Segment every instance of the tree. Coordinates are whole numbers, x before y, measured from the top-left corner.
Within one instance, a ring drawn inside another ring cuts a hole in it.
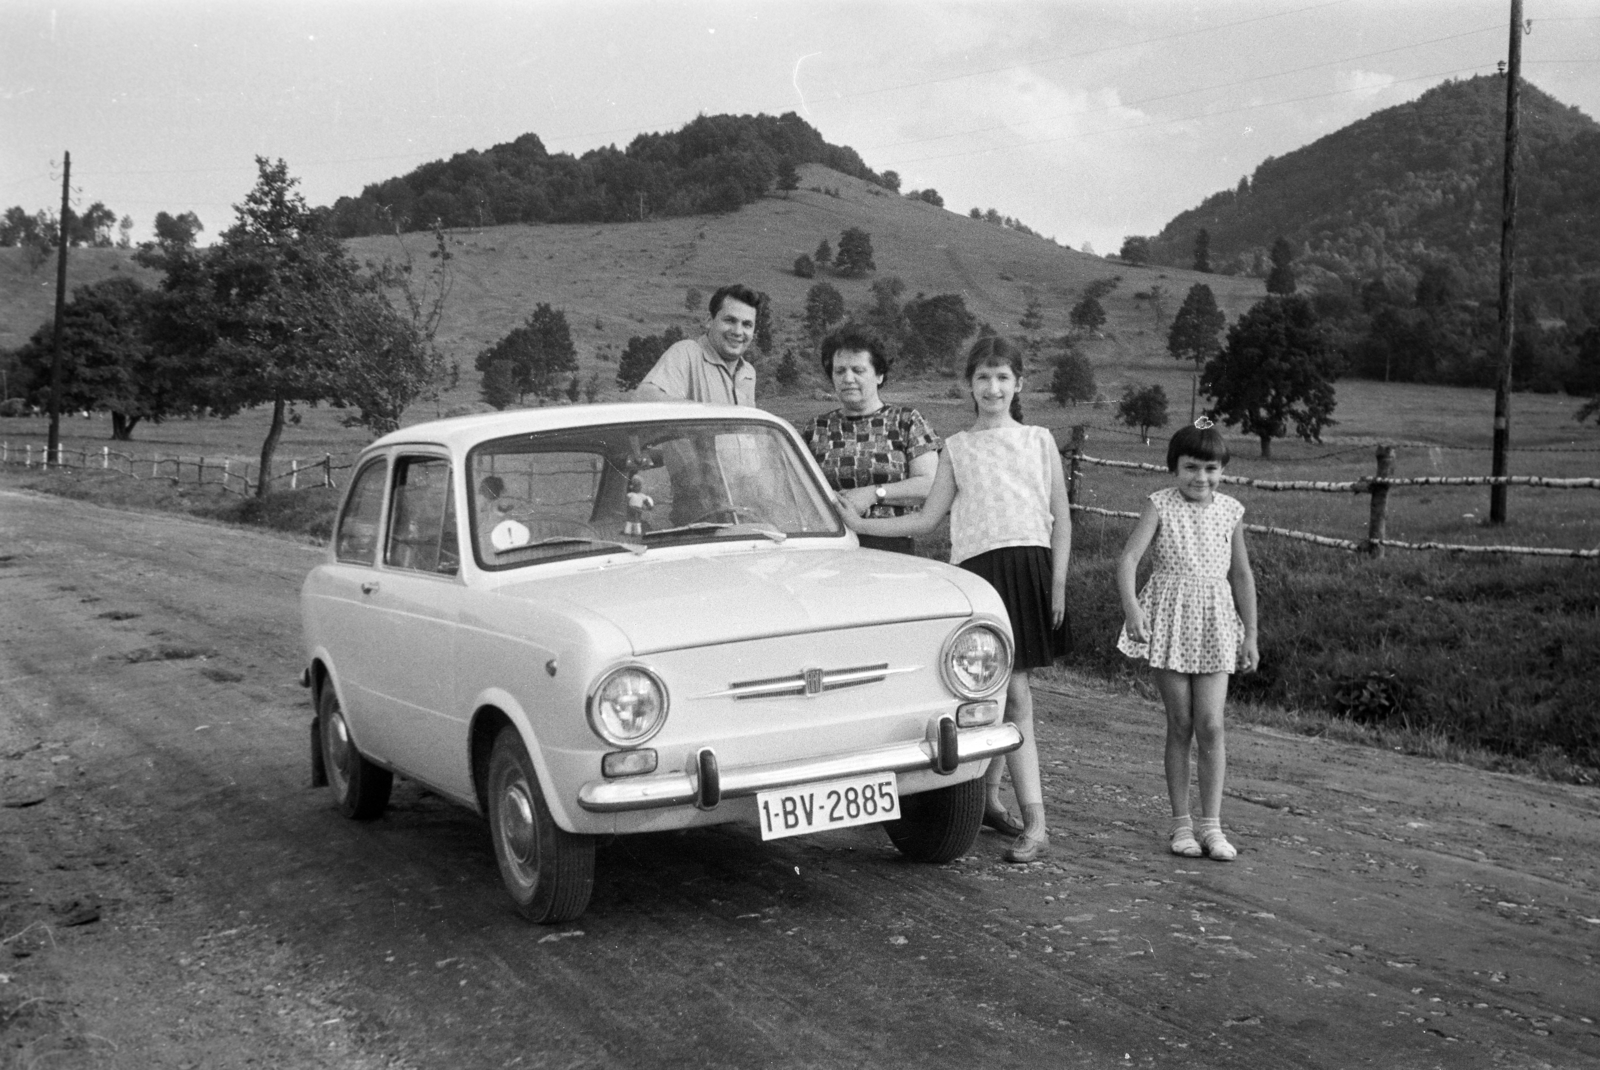
[[[1075,405],[1080,402],[1093,400],[1097,391],[1092,365],[1088,358],[1069,345],[1056,359],[1050,388],[1053,399],[1063,408],[1069,402]]]
[[[123,215],[118,224],[118,237],[115,246],[120,249],[130,249],[132,245],[131,236],[134,225],[134,219],[128,215]]]
[[[1293,268],[1293,249],[1287,240],[1281,236],[1274,243],[1270,252],[1272,267],[1266,279],[1266,289],[1268,294],[1283,295],[1293,294],[1297,288]]]
[[[1106,315],[1098,300],[1093,295],[1085,295],[1073,308],[1070,313],[1070,320],[1073,325],[1086,332],[1097,331],[1106,321]]]
[[[791,192],[799,188],[800,178],[796,165],[792,159],[785,157],[779,161],[776,181],[777,189],[782,192]]]
[[[770,354],[773,343],[773,321],[770,296],[764,292],[760,292],[757,308],[753,342],[755,347],[764,355]]]
[[[518,394],[516,379],[516,368],[512,361],[505,359],[499,359],[490,362],[483,372],[480,389],[481,396],[485,402],[497,410],[504,410],[517,400]]]
[[[806,333],[814,344],[820,342],[832,327],[845,317],[845,302],[839,291],[826,282],[820,282],[813,285],[808,292],[804,308],[803,322]]]
[[[794,260],[793,271],[797,277],[808,279],[813,278],[816,273],[816,264],[810,256],[803,254]]]
[[[97,200],[80,214],[74,213],[69,222],[69,242],[75,246],[111,247],[113,243],[111,232],[117,221],[116,214]]]
[[[1216,355],[1220,348],[1218,334],[1226,324],[1226,317],[1217,306],[1211,289],[1205,284],[1198,283],[1191,287],[1171,326],[1166,347],[1175,359],[1192,362],[1194,366],[1190,418],[1194,419],[1201,367]]]
[[[820,240],[817,250],[812,254],[812,258],[819,267],[825,267],[831,263],[833,258],[833,252],[829,243],[826,238]]]
[[[1019,325],[1026,331],[1036,331],[1042,327],[1044,322],[1041,303],[1036,295],[1030,294],[1028,298],[1024,312],[1019,321]]]
[[[63,409],[101,410],[112,413],[112,439],[126,442],[141,419],[160,422],[165,416],[189,407],[188,376],[182,364],[156,353],[150,343],[150,327],[157,297],[132,278],[114,276],[99,282],[77,287],[62,313]],[[43,324],[17,352],[19,369],[33,383],[29,393],[42,401],[48,400],[52,377],[54,322]]]
[[[1159,332],[1164,326],[1164,313],[1165,301],[1168,296],[1166,289],[1159,284],[1153,284],[1149,291],[1149,298],[1156,329]]]
[[[1196,236],[1194,250],[1194,262],[1193,269],[1198,272],[1207,273],[1211,272],[1209,256],[1209,231],[1205,228],[1200,228]]]
[[[583,392],[585,401],[591,404],[596,403],[601,391],[601,383],[599,369],[592,371],[590,375],[584,382]]]
[[[784,353],[775,370],[774,377],[781,390],[787,391],[793,388],[800,379],[800,370],[794,349],[786,346]]]
[[[952,293],[925,297],[920,294],[904,306],[903,313],[908,329],[902,352],[904,359],[914,368],[943,368],[955,366],[966,341],[978,327],[977,319],[968,309],[961,293]]]
[[[876,270],[870,235],[860,228],[850,227],[841,233],[835,268],[837,273],[845,277],[860,277]]]
[[[945,203],[943,197],[932,187],[922,190],[913,190],[904,195],[908,199],[921,201],[942,209]]]
[[[701,314],[706,307],[705,295],[697,287],[689,287],[686,291],[684,306],[686,310],[692,314]]]
[[[1129,236],[1124,239],[1119,255],[1121,259],[1131,264],[1140,265],[1148,264],[1150,257],[1150,238],[1143,236]]]
[[[1168,423],[1168,400],[1162,387],[1158,383],[1140,388],[1130,384],[1125,388],[1117,407],[1118,419],[1129,427],[1137,427],[1144,443],[1149,444],[1149,429],[1164,426]]]
[[[1271,439],[1285,436],[1292,421],[1298,438],[1319,442],[1321,429],[1334,423],[1335,392],[1332,383],[1336,373],[1335,356],[1308,300],[1300,295],[1268,298],[1258,303],[1229,328],[1226,348],[1204,366],[1199,390],[1214,401],[1207,414],[1260,439],[1262,458],[1270,458]]]
[[[479,371],[484,371],[496,361],[505,360],[512,364],[519,403],[530,393],[543,401],[561,397],[565,378],[578,370],[576,352],[564,312],[553,308],[547,303],[539,303],[525,322],[478,355],[475,365]]]
[[[681,328],[674,326],[668,328],[662,335],[638,336],[630,337],[620,358],[615,380],[619,388],[626,391],[634,390],[667,349],[685,337]]]
[[[197,236],[204,228],[197,216],[192,211],[173,216],[162,210],[155,215],[154,224],[155,241],[160,246],[192,247],[195,243]]]
[[[905,289],[905,282],[896,275],[874,280],[870,287],[873,302],[859,313],[861,324],[887,346],[891,360],[899,357],[908,328],[900,298]]]
[[[235,205],[236,221],[208,250],[195,250],[174,233],[135,254],[141,262],[164,270],[162,309],[153,333],[158,349],[189,358],[208,407],[225,417],[251,405],[270,404],[273,410],[261,449],[259,495],[268,494],[273,457],[287,421],[298,420],[297,404],[341,403],[361,388],[357,380],[364,375],[369,384],[381,378],[382,370],[374,367],[403,349],[415,354],[421,347],[415,338],[406,338],[410,325],[389,303],[378,277],[364,274],[339,242],[322,228],[323,215],[308,208],[284,162],[257,156],[258,180],[241,204]],[[384,404],[393,418],[402,399],[391,398]]]

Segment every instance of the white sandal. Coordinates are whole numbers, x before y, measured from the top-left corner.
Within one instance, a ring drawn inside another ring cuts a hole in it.
[[[1172,854],[1189,858],[1199,858],[1202,854],[1202,848],[1195,838],[1191,819],[1187,817],[1174,819],[1170,842],[1170,850]]]
[[[1198,836],[1200,847],[1207,856],[1216,861],[1233,861],[1237,856],[1237,849],[1227,840],[1220,827],[1220,818],[1201,818]]]

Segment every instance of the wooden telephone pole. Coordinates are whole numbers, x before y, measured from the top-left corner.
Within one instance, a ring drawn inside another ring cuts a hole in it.
[[[1507,454],[1509,447],[1514,328],[1513,315],[1516,184],[1521,47],[1523,33],[1522,0],[1511,0],[1511,17],[1506,76],[1507,84],[1504,170],[1502,212],[1502,234],[1499,281],[1499,326],[1500,366],[1496,384],[1493,441],[1492,476],[1508,475]],[[1490,524],[1505,524],[1507,517],[1507,486],[1501,482],[1491,485]]]
[[[60,399],[63,384],[62,341],[70,213],[70,152],[64,152],[62,204],[59,221],[57,281],[53,335],[52,375],[46,457],[46,465],[58,464],[60,460]]]

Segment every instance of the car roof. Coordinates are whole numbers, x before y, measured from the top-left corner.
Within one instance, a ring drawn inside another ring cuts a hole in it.
[[[364,452],[400,445],[430,444],[461,451],[483,441],[507,436],[578,427],[633,422],[652,422],[664,420],[758,420],[783,426],[784,421],[763,410],[748,406],[729,406],[682,402],[579,404],[476,414],[421,423],[386,434],[368,446]]]

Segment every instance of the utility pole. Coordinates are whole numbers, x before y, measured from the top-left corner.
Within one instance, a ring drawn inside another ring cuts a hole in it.
[[[52,377],[46,457],[46,466],[60,463],[60,399],[63,383],[62,350],[62,337],[67,267],[67,258],[70,212],[70,152],[64,152],[62,202],[59,220],[58,263],[53,336]]]
[[[1499,287],[1499,326],[1500,366],[1496,384],[1493,435],[1492,475],[1498,477],[1508,475],[1508,460],[1514,329],[1513,317],[1516,186],[1516,160],[1518,140],[1521,39],[1523,35],[1522,0],[1511,0],[1511,14],[1506,76],[1507,83],[1504,169]],[[1507,486],[1501,482],[1491,485],[1490,523],[1498,525],[1507,521]]]

